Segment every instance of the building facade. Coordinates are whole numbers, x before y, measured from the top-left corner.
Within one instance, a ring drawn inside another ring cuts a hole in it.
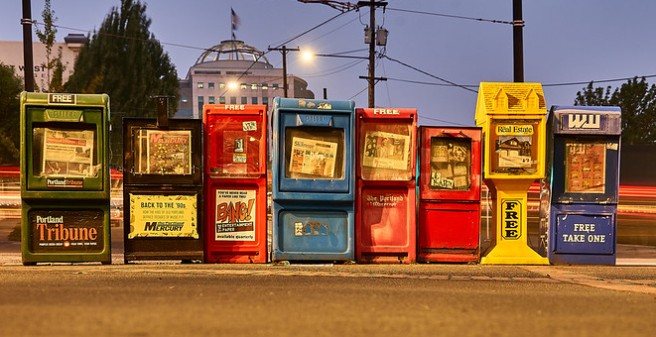
[[[227,40],[204,51],[198,58],[194,65],[188,70],[186,78],[179,80],[180,98],[175,116],[185,118],[202,118],[202,105],[207,104],[269,104],[274,96],[284,97],[283,78],[283,69],[273,67],[265,56],[263,52],[238,40]],[[53,47],[51,58],[56,57],[61,49],[64,68],[63,83],[65,83],[73,72],[76,59],[80,49],[86,41],[86,36],[79,34],[70,34],[61,42],[56,42]],[[23,41],[0,41],[0,62],[13,68],[17,77],[24,78]],[[35,83],[37,91],[48,92],[50,75],[46,65],[47,61],[45,45],[36,41],[33,45]],[[314,93],[308,89],[308,82],[298,77],[287,74],[288,97],[314,99]]]
[[[202,105],[207,104],[269,104],[275,96],[284,96],[283,77],[283,69],[273,67],[262,52],[238,40],[226,40],[203,52],[189,70],[185,79],[180,81],[180,99],[175,117],[202,118]],[[307,82],[299,77],[287,74],[288,97],[314,99],[314,93],[307,88]]]
[[[75,62],[81,48],[87,40],[86,36],[82,34],[69,34],[64,38],[64,42],[54,42],[51,54],[51,59],[56,58],[61,50],[61,60],[64,67],[63,78],[62,80],[64,84],[73,72]],[[47,65],[47,53],[45,44],[38,42],[33,42],[33,61],[36,90],[40,92],[48,92],[52,70],[49,71]],[[16,76],[22,79],[24,78],[24,68],[23,45],[23,41],[0,41],[0,62],[7,66],[12,67]]]

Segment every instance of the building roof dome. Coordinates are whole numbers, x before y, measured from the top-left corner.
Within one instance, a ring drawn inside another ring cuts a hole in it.
[[[206,50],[200,55],[195,64],[198,65],[204,63],[219,61],[244,61],[262,63],[270,67],[271,65],[266,57],[265,57],[263,52],[251,46],[247,45],[242,41],[238,40],[225,40],[218,44]]]

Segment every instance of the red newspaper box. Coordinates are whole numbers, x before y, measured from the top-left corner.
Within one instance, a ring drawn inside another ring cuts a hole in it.
[[[356,178],[357,189],[355,234],[356,246],[356,261],[362,263],[373,263],[390,262],[411,263],[416,261],[416,186],[415,177],[417,114],[416,109],[376,108],[358,108],[356,112],[356,137],[357,141]]]
[[[266,158],[267,114],[265,105],[241,105],[205,104],[203,110],[203,119],[205,135],[205,175],[206,227],[205,261],[215,263],[267,263],[267,195]]]
[[[420,145],[419,197],[418,262],[477,262],[480,258],[479,234],[480,230],[481,157],[481,127],[435,127],[421,126],[419,129]]]

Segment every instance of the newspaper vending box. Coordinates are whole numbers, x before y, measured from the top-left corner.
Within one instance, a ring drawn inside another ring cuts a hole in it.
[[[354,126],[354,101],[289,99],[276,97],[272,109],[273,130],[272,135],[272,195],[273,199],[272,222],[272,261],[354,261],[354,174],[353,170],[354,144],[353,138]]]
[[[108,146],[109,128],[109,97],[105,94],[68,94],[23,92],[20,99],[21,105],[20,126],[21,138],[20,159],[22,214],[21,248],[23,265],[33,265],[39,262],[92,262],[111,263],[110,218],[110,182]]]
[[[202,147],[202,120],[182,119],[168,119],[167,106],[169,101],[162,97],[158,97],[158,118],[123,118],[124,155],[124,263],[140,260],[180,260],[184,262],[203,260],[202,201],[202,174],[201,163]]]
[[[547,257],[543,257],[529,246],[528,235],[527,195],[529,187],[537,180],[545,177],[546,139],[546,105],[541,83],[503,83],[481,82],[479,88],[475,118],[477,126],[482,127],[484,143],[484,163],[483,176],[487,185],[494,194],[493,199],[494,203],[493,208],[495,232],[492,243],[480,261],[484,264],[534,264],[543,265],[549,263]]]
[[[416,189],[415,176],[417,113],[416,109],[380,108],[357,108],[356,113],[356,147],[357,151],[356,164],[356,181],[357,189],[356,200],[355,247],[356,261],[363,263],[391,262],[411,263],[416,261]]]
[[[553,106],[549,120],[551,155],[551,205],[548,241],[549,245],[548,254],[551,264],[593,264],[614,265],[616,258],[616,232],[618,199],[621,123],[621,111],[619,107]]]
[[[480,258],[480,247],[479,243],[481,207],[481,129],[476,127],[456,127],[420,126],[419,161],[419,191],[418,262],[478,262]]]
[[[205,218],[205,262],[267,263],[267,180],[266,163],[267,111],[265,105],[243,105],[205,104],[203,116],[205,144],[205,203],[206,207]]]

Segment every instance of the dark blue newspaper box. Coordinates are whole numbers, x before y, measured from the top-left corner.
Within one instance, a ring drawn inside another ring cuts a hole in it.
[[[548,256],[551,264],[595,264],[614,265],[616,258],[616,232],[619,179],[619,168],[621,125],[621,110],[617,107],[553,106],[548,124],[552,138],[549,145],[552,149],[551,168],[551,200],[549,228],[549,245]]]
[[[275,98],[271,112],[273,124],[272,137],[272,261],[349,261],[354,260],[354,146],[353,140],[354,124],[354,101],[336,101]]]

